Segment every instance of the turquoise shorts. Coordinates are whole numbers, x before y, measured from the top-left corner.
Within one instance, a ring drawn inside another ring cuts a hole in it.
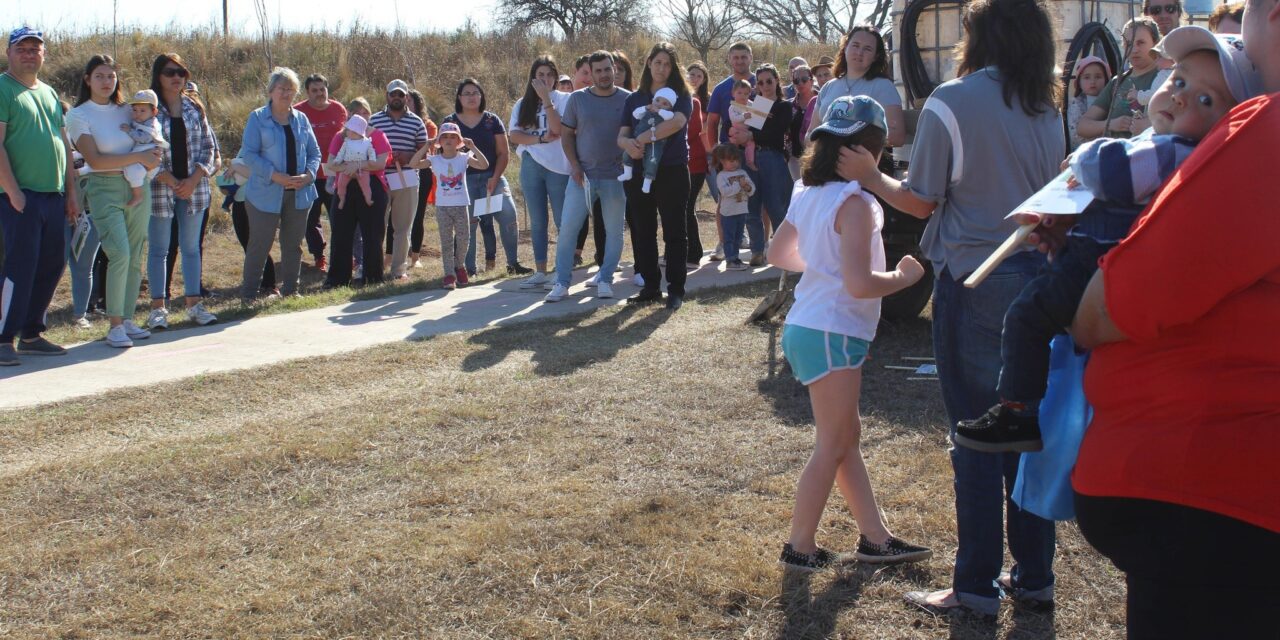
[[[804,385],[812,384],[832,371],[860,368],[866,360],[870,345],[868,341],[846,335],[787,324],[783,328],[782,347],[785,356],[796,378]]]

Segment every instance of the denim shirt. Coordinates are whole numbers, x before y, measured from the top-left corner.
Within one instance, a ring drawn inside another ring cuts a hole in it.
[[[244,187],[246,200],[263,213],[280,213],[285,192],[284,187],[271,181],[272,172],[285,172],[287,168],[285,153],[286,140],[281,125],[274,120],[268,105],[251,112],[243,134],[240,156],[252,170],[252,175]],[[297,167],[315,178],[321,161],[320,151],[309,120],[300,112],[295,109],[290,112],[290,124],[296,144]],[[318,194],[313,182],[295,191],[295,208],[308,209]]]

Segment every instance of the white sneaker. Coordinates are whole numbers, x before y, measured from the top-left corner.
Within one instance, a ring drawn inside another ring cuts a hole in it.
[[[550,292],[545,296],[544,301],[550,303],[557,302],[565,298],[568,292],[568,287],[557,282],[553,286]]]
[[[133,343],[127,334],[125,327],[122,325],[111,327],[106,337],[106,341],[109,346],[117,348],[125,348],[132,347]]]
[[[363,279],[364,275],[363,274],[363,265],[359,265],[354,269],[352,278],[355,280]]]
[[[520,283],[519,287],[523,289],[537,288],[545,285],[551,281],[551,280],[547,273],[541,272],[535,272],[534,275],[525,280]]]
[[[168,329],[168,313],[167,309],[161,308],[151,309],[147,322],[147,327],[152,330],[159,329]]]
[[[665,256],[661,256],[660,258],[659,256],[658,262],[659,266],[665,268],[667,264],[667,260]]]
[[[74,319],[73,322],[74,326],[78,329],[88,329],[92,328],[92,324],[85,316],[81,316]]]
[[[605,282],[599,282],[596,288],[597,289],[596,296],[598,298],[604,299],[613,298],[613,292],[610,284]]]
[[[643,288],[645,286],[645,282],[643,276],[637,272],[633,277],[632,280],[635,286]]]
[[[718,244],[710,258],[713,261],[720,261],[725,259],[725,254],[723,244]]]
[[[126,335],[131,339],[146,339],[151,337],[151,332],[138,326],[130,319],[125,319],[121,325],[124,329]]]
[[[584,286],[588,288],[594,288],[598,286],[599,281],[597,277],[593,277],[588,279],[588,280],[584,282]]]
[[[216,315],[208,311],[201,302],[187,309],[187,314],[189,318],[193,320],[199,325],[204,326],[218,321]]]

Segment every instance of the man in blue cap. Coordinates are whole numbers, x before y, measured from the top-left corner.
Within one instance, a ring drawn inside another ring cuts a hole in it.
[[[43,33],[25,26],[11,32],[7,46],[8,70],[0,76],[0,223],[5,247],[4,261],[0,268],[0,366],[19,365],[18,355],[64,355],[67,351],[43,338],[45,315],[64,267],[64,226],[77,218],[74,172],[59,99],[55,90],[37,78],[45,57]],[[20,338],[15,349],[14,338]]]

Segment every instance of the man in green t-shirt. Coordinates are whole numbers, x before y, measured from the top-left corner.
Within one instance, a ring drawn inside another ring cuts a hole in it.
[[[0,227],[3,231],[4,261],[0,268],[0,366],[19,365],[18,355],[64,355],[67,351],[43,338],[45,315],[64,268],[64,226],[75,221],[77,214],[73,168],[67,160],[72,157],[57,93],[37,77],[45,58],[43,33],[25,26],[10,32],[7,51],[8,68],[0,77]],[[15,350],[14,338],[20,338]]]

